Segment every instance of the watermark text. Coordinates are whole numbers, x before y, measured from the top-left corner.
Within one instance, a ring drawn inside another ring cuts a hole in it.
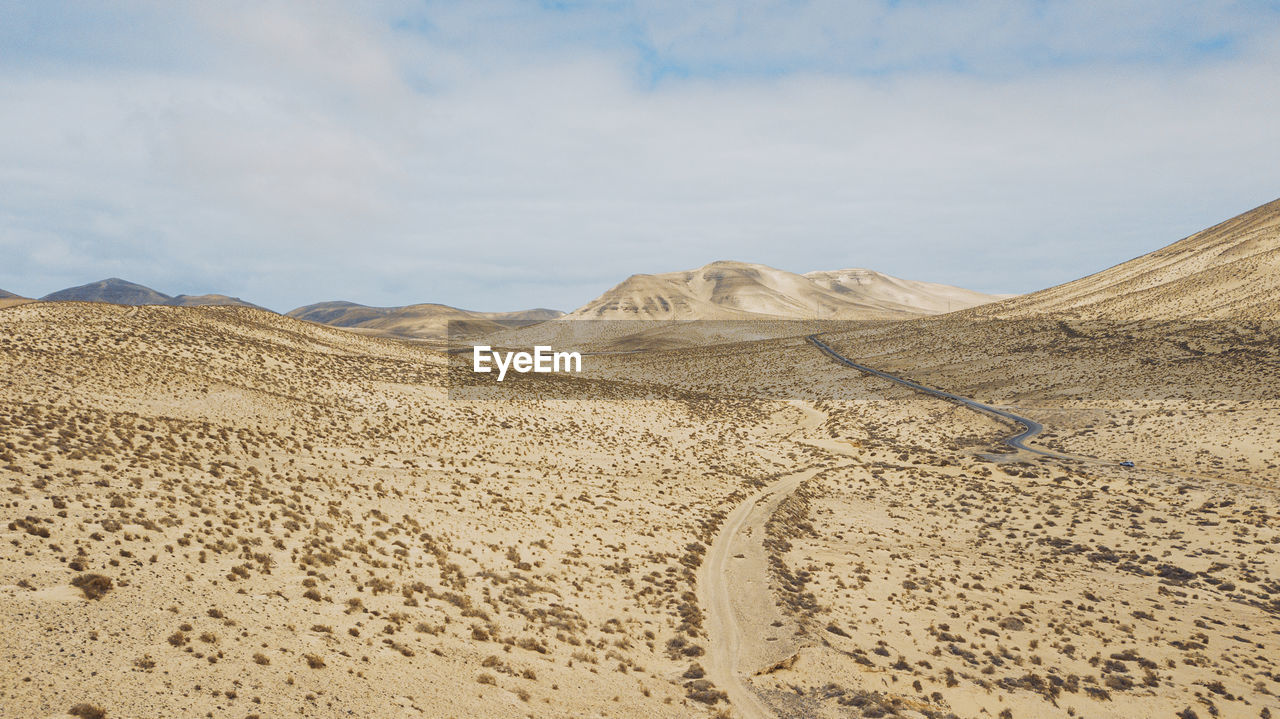
[[[552,347],[544,345],[534,346],[533,352],[515,351],[502,352],[487,345],[474,345],[473,350],[473,371],[477,373],[491,373],[496,366],[498,383],[503,381],[509,369],[521,373],[581,372],[582,359],[580,352],[561,352],[553,351]]]

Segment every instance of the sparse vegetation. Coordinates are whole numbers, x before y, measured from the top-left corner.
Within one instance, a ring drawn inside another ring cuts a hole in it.
[[[113,587],[113,580],[103,575],[94,573],[87,573],[76,576],[71,581],[72,586],[79,588],[86,599],[97,600],[106,595]]]
[[[96,705],[87,703],[81,703],[73,706],[67,711],[70,715],[84,719],[104,719],[108,716],[106,710]]]
[[[1267,664],[1280,645],[1265,629],[1277,605],[1277,509],[1264,459],[1213,469],[1239,484],[1118,470],[1104,465],[987,456],[1006,428],[933,399],[787,404],[662,387],[662,398],[632,401],[471,403],[444,401],[444,363],[431,347],[371,339],[237,308],[191,312],[146,307],[127,317],[106,306],[68,306],[8,315],[0,339],[14,393],[0,396],[0,525],[9,527],[10,606],[31,616],[33,605],[83,594],[58,639],[67,652],[30,651],[4,690],[22,696],[21,675],[71,677],[89,692],[106,650],[138,682],[173,682],[162,703],[171,715],[202,715],[211,698],[235,716],[322,713],[348,706],[349,688],[379,677],[458,672],[476,681],[396,693],[407,713],[460,691],[472,705],[541,716],[625,709],[641,714],[729,715],[707,608],[699,599],[699,573],[732,508],[786,476],[812,467],[813,476],[770,508],[761,580],[781,609],[749,627],[754,638],[822,657],[801,666],[792,656],[751,680],[830,714],[947,716],[962,695],[993,715],[1040,703],[1092,717],[1139,699],[1171,715],[1193,703],[1201,716],[1260,708],[1280,690]],[[1049,404],[1041,408],[1059,443],[1085,452],[1130,421],[1152,435],[1178,427],[1232,427],[1252,444],[1277,432],[1270,405],[1166,403],[1127,408]],[[691,352],[688,383],[764,382],[820,374],[789,341],[763,344],[737,368],[716,354]],[[998,383],[955,351],[945,380],[997,392]],[[49,647],[51,639],[26,620],[11,623],[14,646]],[[855,355],[869,343],[916,342],[870,334],[841,338]],[[749,565],[756,551],[734,546],[726,562]],[[113,716],[139,714],[110,696]]]

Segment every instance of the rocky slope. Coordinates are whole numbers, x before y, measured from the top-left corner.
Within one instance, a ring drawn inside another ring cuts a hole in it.
[[[694,270],[651,275],[633,275],[588,304],[572,312],[566,319],[726,320],[747,319],[895,319],[939,313],[993,301],[999,298],[945,285],[903,280],[869,270],[852,269],[801,275],[757,264],[721,260]]]

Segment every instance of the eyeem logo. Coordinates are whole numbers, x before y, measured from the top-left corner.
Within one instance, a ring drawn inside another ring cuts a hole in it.
[[[501,383],[509,369],[522,373],[581,372],[581,354],[577,352],[553,352],[551,346],[534,346],[532,354],[528,352],[506,352],[496,351],[486,345],[474,345],[473,350],[473,371],[477,373],[490,373],[495,366],[498,371],[497,381]]]

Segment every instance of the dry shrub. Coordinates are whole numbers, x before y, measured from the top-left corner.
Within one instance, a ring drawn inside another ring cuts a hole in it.
[[[90,600],[96,600],[100,598],[112,589],[113,583],[111,578],[95,573],[80,574],[71,581],[71,585],[81,590],[86,598]]]
[[[69,711],[69,714],[84,719],[105,719],[107,712],[99,706],[87,703],[82,703],[72,706]]]

